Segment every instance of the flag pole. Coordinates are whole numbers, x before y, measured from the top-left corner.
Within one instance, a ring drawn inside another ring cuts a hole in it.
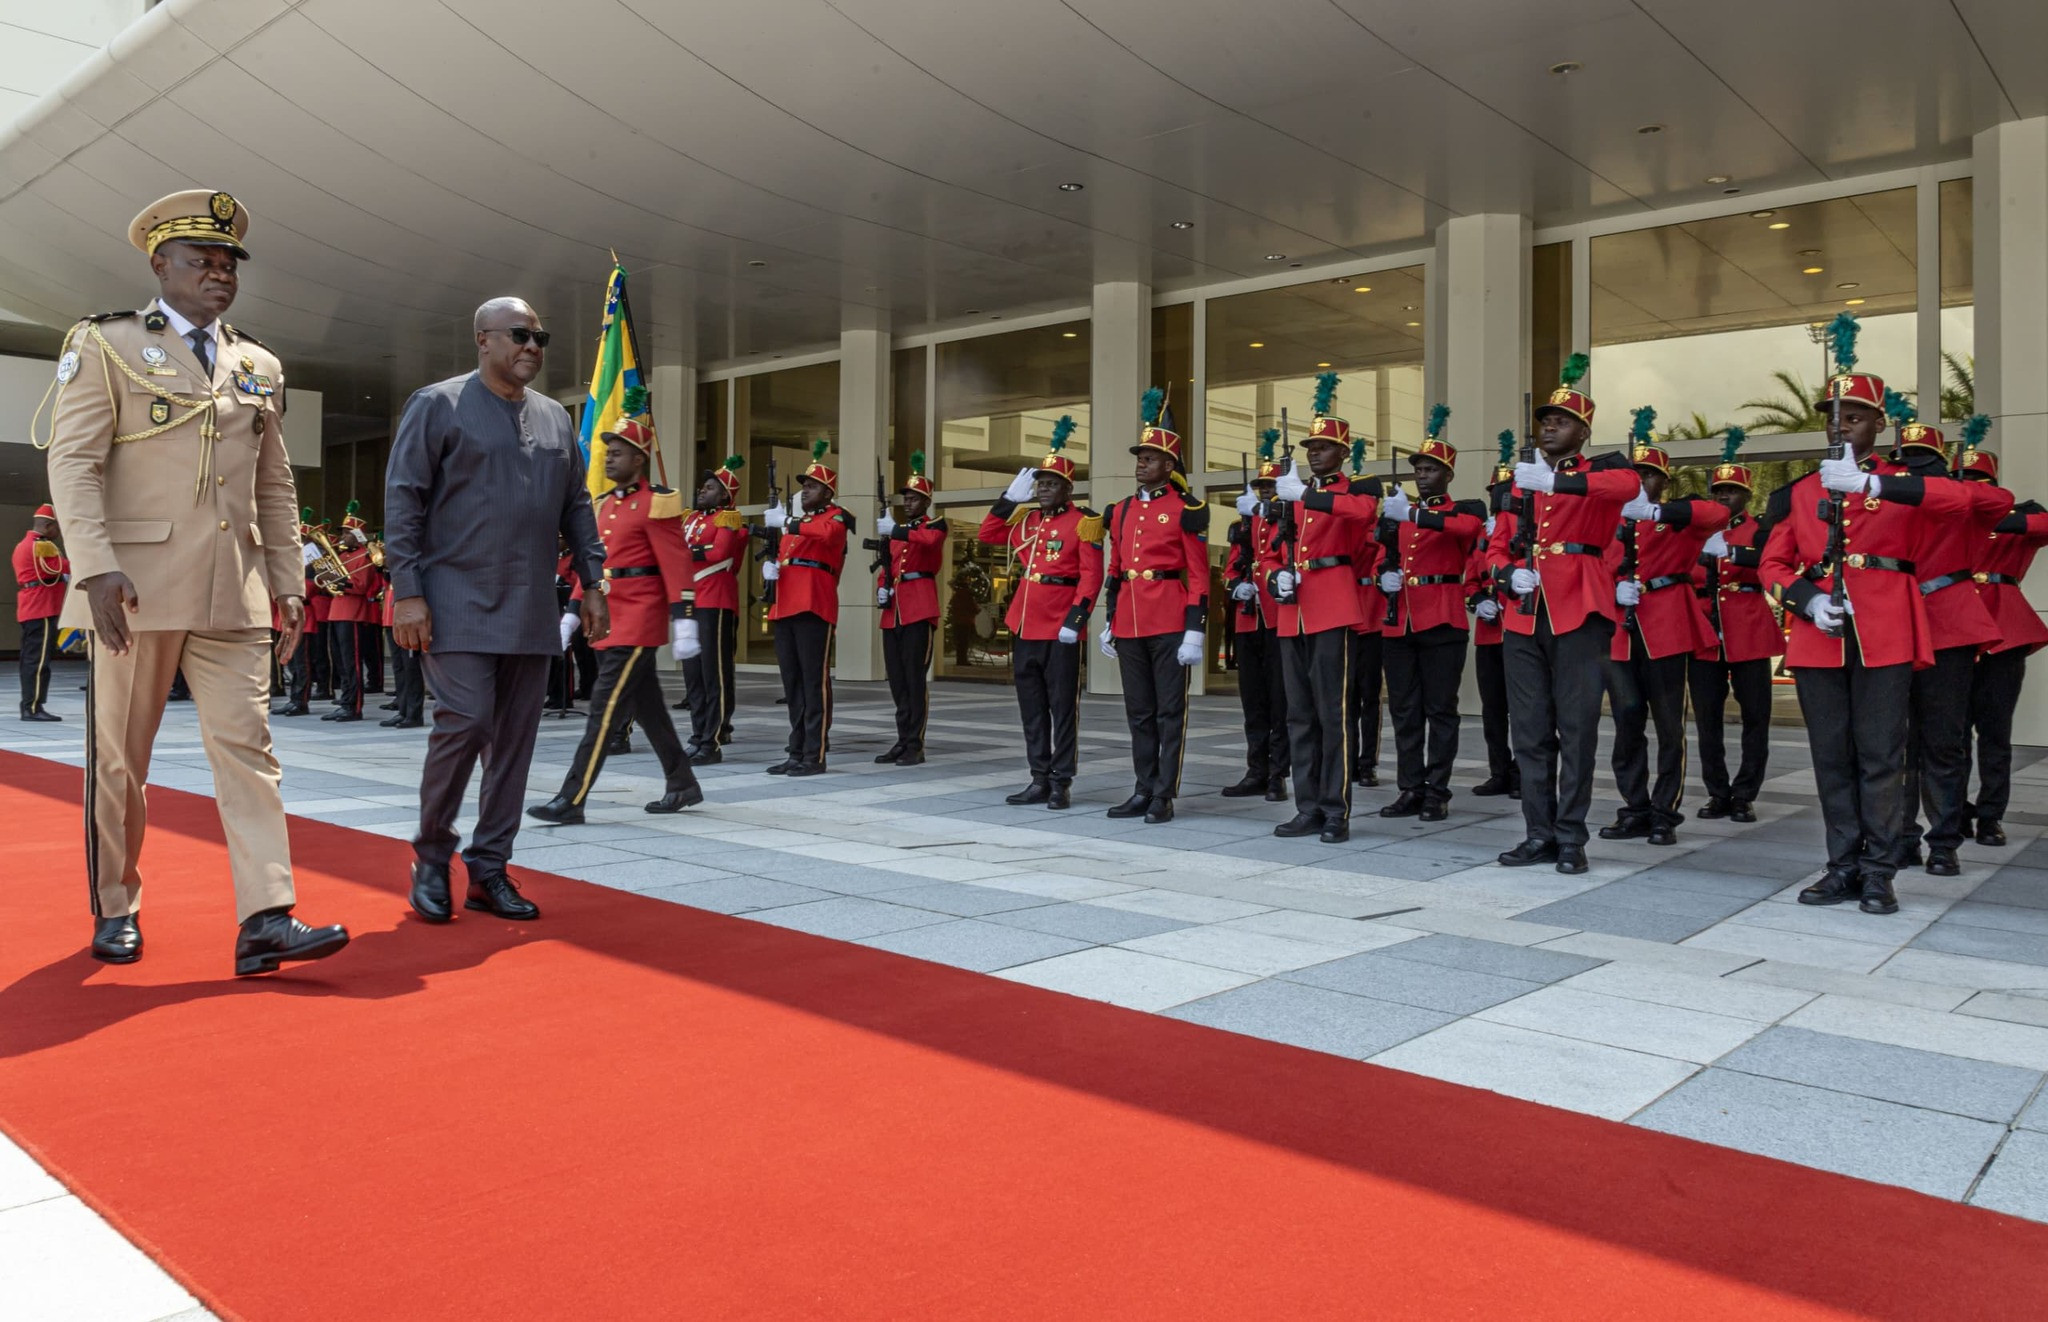
[[[625,334],[632,347],[636,367],[642,367],[641,345],[632,316],[627,282],[622,279],[619,286],[620,315],[623,319]],[[662,453],[657,431],[654,459],[657,479],[663,485],[669,485],[665,469],[665,458]],[[640,386],[647,392],[650,420],[652,414],[651,363],[645,363]],[[616,269],[623,269],[614,251],[613,257]]]

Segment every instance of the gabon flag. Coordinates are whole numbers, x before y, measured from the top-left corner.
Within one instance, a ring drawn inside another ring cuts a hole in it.
[[[586,484],[594,500],[611,487],[604,474],[601,436],[607,431],[614,430],[622,420],[650,412],[627,294],[627,272],[615,259],[607,286],[595,367],[583,411],[579,443],[586,466]],[[666,480],[658,443],[656,449],[657,477]],[[652,432],[651,416],[644,421]],[[629,393],[634,407],[629,411]]]

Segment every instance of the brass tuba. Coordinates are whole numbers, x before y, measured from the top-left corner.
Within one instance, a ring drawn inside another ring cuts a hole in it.
[[[318,527],[307,530],[307,539],[316,549],[317,555],[309,566],[316,587],[334,596],[344,595],[350,580],[350,575],[326,531]]]

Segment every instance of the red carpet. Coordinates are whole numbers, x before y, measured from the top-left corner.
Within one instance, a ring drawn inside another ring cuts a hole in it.
[[[329,963],[253,983],[229,978],[230,898],[212,800],[153,789],[144,962],[121,970],[90,962],[74,768],[0,754],[0,818],[15,846],[0,901],[0,1124],[219,1313],[248,1319],[923,1318],[1637,1317],[1807,1315],[2039,1317],[2048,1294],[2048,1227],[1488,1094],[556,878],[527,878],[547,917],[529,926],[467,916],[445,929],[412,922],[401,901],[406,845],[314,822],[293,823],[306,916],[350,923],[357,942]]]

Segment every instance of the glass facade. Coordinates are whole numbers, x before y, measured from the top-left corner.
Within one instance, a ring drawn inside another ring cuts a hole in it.
[[[786,500],[809,461],[812,442],[820,438],[834,442],[825,462],[836,467],[839,375],[836,361],[737,378],[731,382],[734,438],[748,462],[742,473],[742,505],[767,501],[771,459],[781,494]],[[737,659],[741,663],[774,664],[773,638],[758,560],[750,562],[745,578],[747,598],[743,607]],[[858,569],[858,547],[848,555],[848,574]]]
[[[1001,488],[1023,467],[1044,457],[1054,425],[1062,415],[1071,415],[1078,425],[1064,452],[1076,461],[1079,479],[1088,478],[1091,359],[1090,322],[1085,320],[937,344],[935,358],[939,464],[932,471],[937,487],[949,491]]]
[[[1975,398],[1974,307],[1973,180],[1964,177],[1939,184],[1941,327],[1941,417],[1946,420],[1964,419],[1976,411]]]
[[[719,381],[700,384],[697,389],[693,421],[692,442],[686,456],[690,468],[678,484],[693,496],[696,488],[710,471],[722,465],[728,453],[728,404],[731,382]]]
[[[1557,381],[1564,362],[1573,350],[1572,339],[1574,281],[1571,242],[1536,245],[1531,252],[1531,383],[1547,383]]]
[[[949,507],[944,511],[950,531],[939,576],[941,607],[941,637],[935,651],[935,674],[941,678],[1009,682],[1012,639],[1003,619],[1017,584],[1009,549],[979,542],[978,525],[989,512],[987,505]]]

